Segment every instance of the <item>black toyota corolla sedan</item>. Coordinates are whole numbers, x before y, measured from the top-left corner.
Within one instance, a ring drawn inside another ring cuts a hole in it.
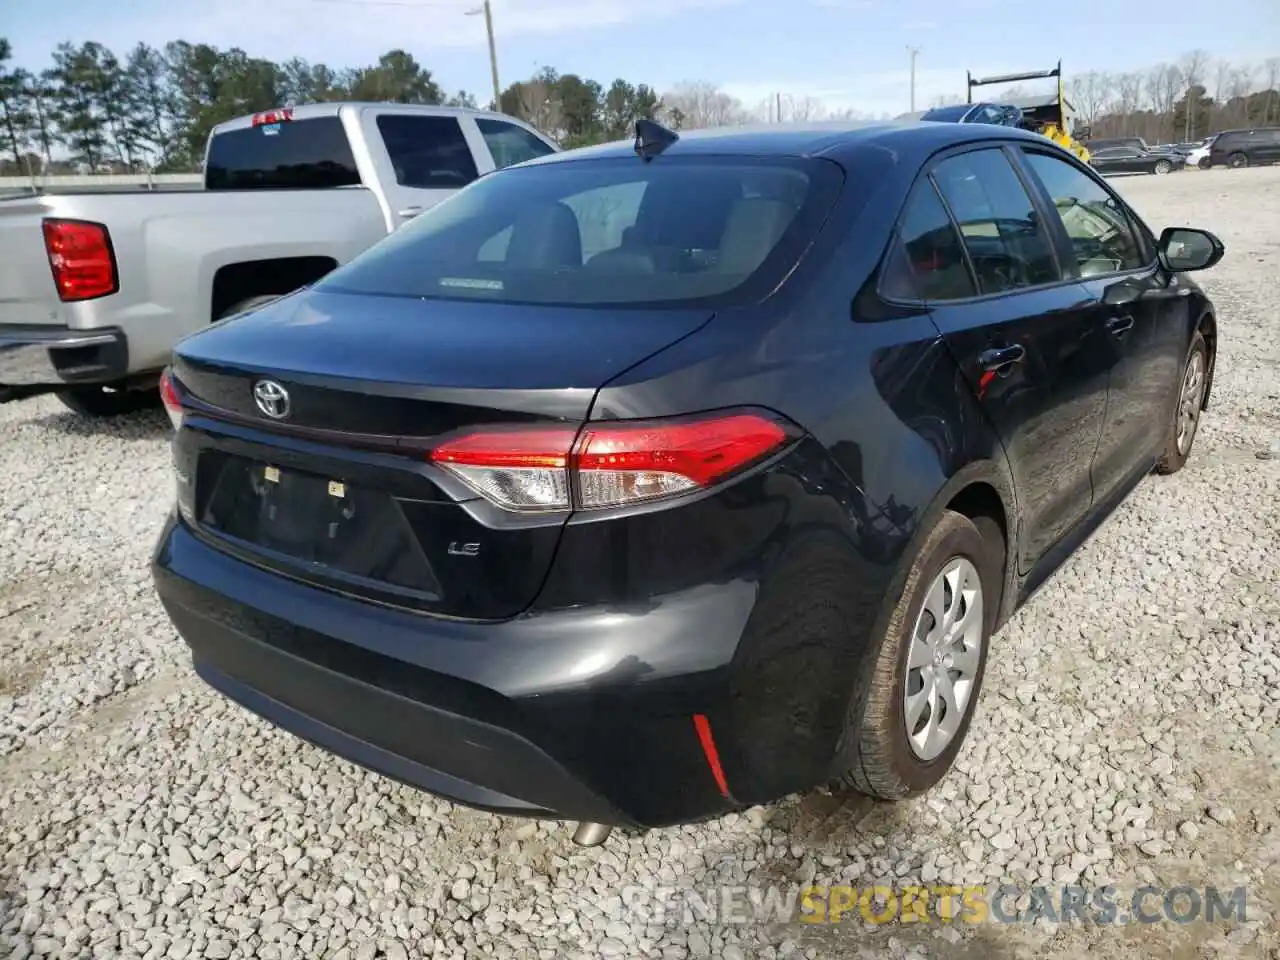
[[[1181,227],[1157,235],[1086,165],[1034,133],[987,125],[915,124],[674,133],[646,123],[631,142],[559,154],[484,176],[310,288],[211,327],[179,344],[161,389],[173,420],[177,505],[153,555],[156,588],[205,682],[285,730],[392,778],[480,809],[579,821],[579,842],[599,842],[611,826],[648,827],[700,819],[840,780],[878,798],[900,799],[930,788],[951,766],[972,719],[994,633],[1147,474],[1176,472],[1188,456],[1213,378],[1218,333],[1213,305],[1185,273],[1215,265],[1224,250],[1213,234]]]

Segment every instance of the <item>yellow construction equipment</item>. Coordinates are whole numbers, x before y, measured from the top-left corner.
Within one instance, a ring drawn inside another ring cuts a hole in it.
[[[967,102],[973,103],[973,91],[975,87],[1037,79],[1055,78],[1057,87],[1055,97],[1046,97],[1042,103],[1033,103],[1028,106],[1017,104],[1022,111],[1024,127],[1039,133],[1073,153],[1085,162],[1089,162],[1089,152],[1082,143],[1073,138],[1068,116],[1068,106],[1065,96],[1060,59],[1055,68],[1050,70],[977,78],[966,72],[968,89]]]

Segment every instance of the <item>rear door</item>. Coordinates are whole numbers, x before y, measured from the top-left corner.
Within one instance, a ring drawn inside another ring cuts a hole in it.
[[[1067,251],[1065,269],[1077,273],[1087,296],[1087,305],[1106,334],[1095,339],[1110,368],[1106,414],[1091,472],[1095,499],[1102,500],[1123,486],[1152,457],[1165,435],[1172,389],[1181,365],[1186,325],[1170,315],[1186,310],[1186,299],[1168,285],[1156,259],[1153,238],[1143,232],[1118,196],[1074,163],[1048,151],[1025,147],[1023,153],[1030,176],[1042,187],[1062,229],[1059,239]]]
[[[1280,162],[1280,128],[1275,128],[1255,131],[1251,138],[1250,151],[1250,162],[1267,163]]]
[[[381,146],[382,155],[379,167],[384,173],[384,187],[394,229],[466,186],[491,167],[482,168],[481,158],[488,160],[488,152],[469,118],[459,115],[406,111],[389,107],[366,110],[362,121],[368,143]]]
[[[936,322],[986,414],[1001,438],[1013,473],[1021,516],[1019,567],[1025,572],[1090,511],[1093,500],[1090,467],[1105,415],[1108,357],[1099,348],[1104,331],[1077,284],[1064,278],[1053,243],[1005,149],[989,144],[945,156],[931,168],[930,178],[919,184],[911,202],[934,208],[932,219],[943,219],[920,250],[912,251],[912,238],[904,238]],[[961,235],[962,260],[959,273],[953,257],[930,257],[928,247],[955,231]],[[934,287],[933,266],[948,270],[943,287]]]

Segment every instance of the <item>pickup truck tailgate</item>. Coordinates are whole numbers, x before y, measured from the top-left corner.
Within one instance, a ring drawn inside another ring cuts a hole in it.
[[[49,213],[46,199],[41,197],[19,197],[0,200],[0,322],[17,325],[60,325],[63,320],[43,237],[42,222]]]

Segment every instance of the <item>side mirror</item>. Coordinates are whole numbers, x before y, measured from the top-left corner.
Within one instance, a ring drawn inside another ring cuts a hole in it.
[[[1223,257],[1225,249],[1221,241],[1211,232],[1193,228],[1171,227],[1163,230],[1158,245],[1160,259],[1163,266],[1171,272],[1187,272],[1207,269],[1217,264]]]

